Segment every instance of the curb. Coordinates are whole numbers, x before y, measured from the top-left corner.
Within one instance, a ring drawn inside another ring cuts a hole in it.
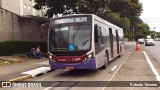
[[[9,80],[10,81],[14,82],[15,81],[22,81],[27,79],[32,78],[32,75],[27,75],[23,76]]]

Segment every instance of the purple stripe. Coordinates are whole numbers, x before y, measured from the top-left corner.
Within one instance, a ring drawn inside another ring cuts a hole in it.
[[[49,63],[52,70],[55,69],[65,69],[67,67],[73,67],[75,69],[96,69],[96,65],[95,58],[90,59],[88,62],[81,61],[83,62],[77,63],[63,63],[53,62],[49,60]]]

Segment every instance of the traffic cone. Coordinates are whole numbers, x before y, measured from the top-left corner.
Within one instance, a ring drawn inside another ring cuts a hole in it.
[[[140,46],[138,42],[136,42],[136,47],[135,51],[140,51]]]

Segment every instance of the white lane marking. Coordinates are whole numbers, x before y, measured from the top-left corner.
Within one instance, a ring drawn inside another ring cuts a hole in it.
[[[149,65],[150,65],[151,69],[156,76],[156,78],[159,82],[160,81],[160,77],[158,73],[151,62],[151,61],[147,55],[145,51],[143,51],[144,54],[146,58]]]
[[[50,67],[41,67],[36,69],[35,69],[24,72],[20,73],[23,74],[28,74],[32,76],[33,77],[37,76],[36,75],[49,72],[51,69]]]
[[[54,87],[48,87],[42,90],[48,90]]]
[[[57,82],[51,85],[53,87],[48,87],[42,90],[48,90],[54,87],[59,84],[61,83]]]
[[[110,69],[112,70],[110,71],[114,71],[117,67],[117,65],[116,65]]]

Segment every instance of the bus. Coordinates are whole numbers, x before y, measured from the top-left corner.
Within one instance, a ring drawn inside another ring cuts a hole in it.
[[[49,64],[51,68],[51,70],[60,69],[70,69],[68,70],[75,69],[91,69],[96,70],[100,68],[101,68],[105,69],[110,61],[117,57],[122,55],[123,53],[124,36],[123,29],[93,14],[75,14],[71,15],[68,15],[51,19],[50,21],[48,33],[48,46],[49,60]]]

